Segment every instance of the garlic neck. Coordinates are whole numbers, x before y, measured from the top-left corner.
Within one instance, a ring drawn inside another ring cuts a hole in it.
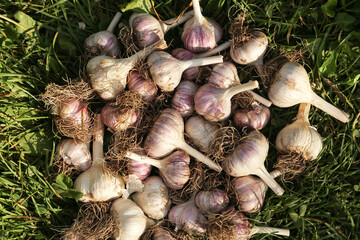
[[[165,21],[167,24],[161,23],[160,24],[162,29],[164,33],[164,34],[172,28],[178,26],[183,23],[190,19],[190,18],[194,16],[194,10],[187,12],[180,17],[174,24],[174,21],[178,18],[172,18]],[[172,24],[170,25],[166,25],[168,24]]]
[[[215,56],[211,57],[194,59],[190,60],[182,60],[182,65],[184,70],[189,69],[187,68],[202,66],[214,64],[221,63],[223,62],[223,56],[219,55],[220,56]]]
[[[122,15],[120,12],[117,12],[115,16],[114,17],[106,30],[106,31],[111,32],[113,32],[115,27],[116,27],[116,25],[119,21]]]
[[[212,56],[228,48],[232,45],[232,41],[230,40],[226,42],[225,42],[222,44],[213,49],[203,53],[195,55],[195,58],[202,58]]]
[[[299,106],[298,112],[296,118],[297,120],[301,120],[305,122],[310,125],[308,117],[311,105],[308,103],[301,103]]]
[[[164,160],[157,160],[146,156],[142,156],[132,152],[128,152],[126,155],[127,158],[140,162],[144,163],[157,167],[159,169],[163,168],[162,167],[162,161]]]
[[[194,13],[194,16],[200,23],[203,17],[201,12],[200,3],[199,5],[199,0],[192,0]]]
[[[242,92],[250,90],[257,88],[258,88],[259,85],[257,81],[249,81],[248,83],[234,86],[227,89],[227,91],[225,93],[226,97],[230,99],[235,95],[241,92]]]
[[[93,144],[93,165],[102,165],[104,162],[103,158],[104,154],[103,150],[104,134],[104,125],[101,119],[101,115],[100,114],[96,114],[95,117],[95,121],[93,131],[93,137],[94,135]]]
[[[144,49],[139,51],[130,57],[125,59],[120,59],[127,62],[127,65],[132,65],[131,70],[138,60],[139,61],[140,59],[144,59],[148,56],[154,51],[158,49],[165,49],[167,46],[165,41],[163,40],[161,40],[149,46],[144,48]],[[124,63],[121,60],[120,64]]]

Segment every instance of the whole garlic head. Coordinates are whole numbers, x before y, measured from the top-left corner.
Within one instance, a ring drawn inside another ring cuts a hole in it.
[[[91,156],[88,145],[86,143],[72,139],[66,139],[61,141],[58,145],[56,150],[57,154],[57,156],[61,157],[65,162],[67,164],[72,165],[79,169],[79,170],[84,171],[88,169],[90,167],[91,163]]]

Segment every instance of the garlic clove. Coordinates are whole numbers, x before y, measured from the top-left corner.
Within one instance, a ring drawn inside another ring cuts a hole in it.
[[[57,147],[56,151],[56,155],[62,158],[67,164],[72,165],[79,169],[79,170],[84,171],[88,169],[90,167],[91,163],[91,155],[89,149],[88,144],[85,143],[74,139],[65,139],[60,142]]]
[[[129,89],[138,93],[141,95],[143,100],[148,103],[152,102],[156,96],[158,90],[155,84],[152,83],[152,81],[146,79],[140,75],[138,71],[134,70],[129,73],[128,78],[128,83],[127,85]]]
[[[166,217],[170,209],[171,202],[169,198],[169,194],[168,189],[160,177],[156,176],[151,176],[144,181],[144,187],[143,192],[137,192],[132,195],[134,202],[138,204],[138,205],[144,212],[146,214],[151,218],[156,219],[162,219]]]
[[[205,120],[202,117],[198,116],[193,116],[186,121],[185,127],[185,131],[186,133],[190,138],[195,146],[203,152],[208,152],[210,149],[210,147],[213,142],[216,138],[218,134],[217,133],[220,127],[216,124]]]
[[[270,111],[267,107],[260,105],[255,102],[252,107],[254,108],[252,110],[246,109],[239,109],[235,111],[233,118],[235,125],[240,129],[247,128],[256,130],[260,130],[264,128],[269,121],[270,119]]]
[[[197,90],[197,86],[192,82],[190,81],[181,81],[177,88],[175,93],[172,99],[172,107],[178,111],[181,115],[183,118],[192,114],[194,110],[194,96]]]
[[[229,202],[229,199],[225,191],[219,189],[215,189],[211,191],[201,191],[196,194],[195,199],[195,203],[196,205],[199,209],[201,213],[206,214],[216,214],[221,212],[224,208],[228,206]]]

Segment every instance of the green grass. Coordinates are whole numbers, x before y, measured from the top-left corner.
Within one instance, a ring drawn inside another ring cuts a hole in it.
[[[228,30],[228,14],[233,15],[238,8],[247,12],[251,20],[249,26],[260,28],[269,36],[271,48],[264,61],[277,54],[280,48],[287,50],[303,48],[307,50],[306,61],[315,92],[351,115],[349,124],[341,123],[319,110],[312,108],[310,116],[311,124],[316,127],[323,138],[324,148],[320,156],[305,173],[292,183],[285,183],[286,193],[282,196],[276,196],[269,192],[262,213],[249,215],[255,222],[278,227],[285,227],[291,230],[291,239],[360,239],[360,139],[359,121],[360,97],[359,83],[360,75],[360,40],[359,21],[360,1],[309,1],[259,1],[201,0],[206,16],[216,16],[216,20]],[[74,200],[61,197],[52,186],[54,180],[49,176],[55,144],[60,137],[52,123],[51,117],[37,97],[49,82],[64,84],[63,78],[77,78],[84,64],[82,56],[84,39],[92,33],[105,29],[114,14],[125,1],[55,0],[11,1],[0,1],[0,217],[0,238],[5,239],[48,239],[59,236],[57,228],[71,224],[80,205]],[[296,113],[297,107],[282,109],[273,106],[271,124],[263,132],[273,144],[279,130],[289,123]],[[155,1],[159,13],[164,19],[176,16],[184,7],[184,1]],[[167,41],[174,39],[172,46],[180,46],[180,32],[175,30],[168,33],[166,37]],[[270,169],[276,160],[276,149],[272,143],[267,165]],[[337,94],[326,80],[331,81],[344,95]],[[88,26],[82,32],[78,27],[79,20]],[[269,236],[257,236],[256,239],[277,239]],[[125,24],[131,12],[127,12],[122,19]],[[230,37],[225,30],[225,39]]]

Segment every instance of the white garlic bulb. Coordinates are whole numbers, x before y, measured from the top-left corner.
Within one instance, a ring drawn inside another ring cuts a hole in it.
[[[135,203],[129,199],[125,199],[119,198],[113,203],[110,211],[115,220],[115,223],[117,228],[114,237],[117,240],[138,240],[145,230],[147,223],[147,218],[144,214],[140,207]]]
[[[292,123],[288,125],[279,132],[276,139],[276,147],[279,152],[283,154],[292,153],[296,153],[302,156],[306,160],[315,160],[321,151],[323,146],[321,137],[314,127],[311,126],[308,119],[308,116],[310,108],[310,104],[303,103],[299,105],[299,109],[296,120]]]
[[[73,139],[65,139],[60,142],[57,147],[56,151],[57,156],[58,156],[63,159],[66,164],[72,165],[79,169],[79,170],[84,171],[88,169],[90,167],[91,163],[91,155],[89,149],[88,144],[84,143],[84,142]]]
[[[133,199],[135,203],[137,203],[144,212],[146,214],[151,218],[156,219],[162,219],[166,217],[170,209],[171,202],[169,198],[168,188],[167,187],[159,176],[152,176],[147,178],[144,182],[144,187],[143,192],[137,192],[132,195]]]

